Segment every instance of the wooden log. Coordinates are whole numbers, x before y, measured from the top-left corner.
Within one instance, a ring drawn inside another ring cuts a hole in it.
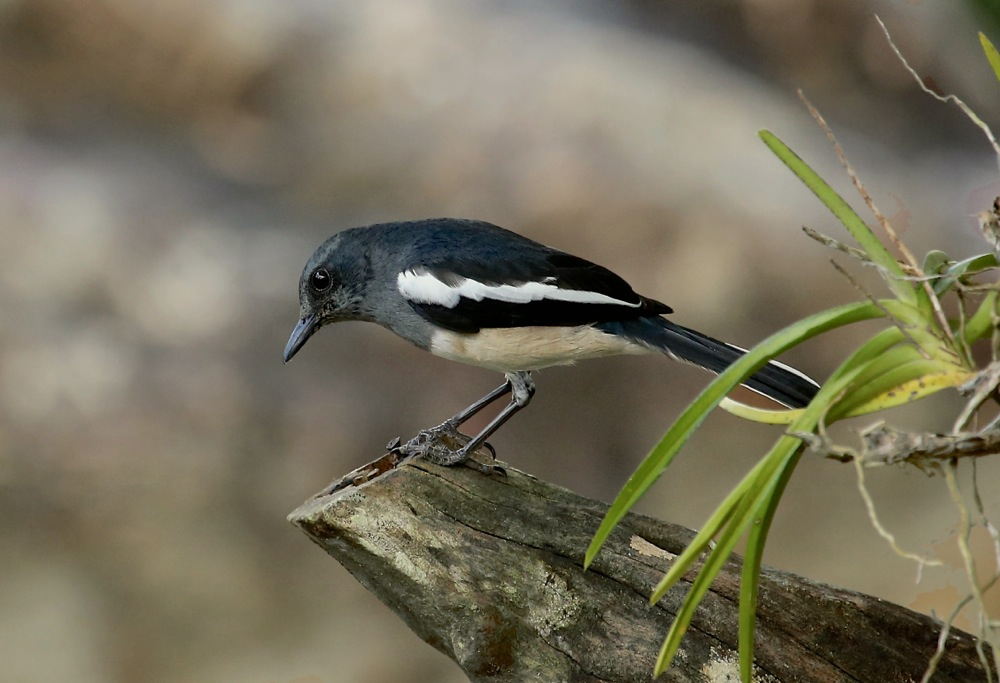
[[[656,654],[689,584],[684,581],[655,606],[647,598],[673,559],[693,537],[691,530],[639,515],[628,515],[587,572],[581,558],[607,507],[504,465],[507,474],[488,475],[463,467],[445,468],[390,454],[346,476],[292,513],[288,518],[345,567],[424,640],[453,659],[473,681],[650,682]],[[789,682],[919,682],[938,644],[940,625],[931,618],[866,595],[827,586],[787,573],[765,568],[761,581],[754,680]],[[739,562],[730,562],[702,602],[672,667],[660,681],[738,681],[737,628]],[[987,680],[972,636],[953,629],[933,681],[961,683]]]

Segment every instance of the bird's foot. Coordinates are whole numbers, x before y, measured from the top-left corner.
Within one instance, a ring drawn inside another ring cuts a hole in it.
[[[503,469],[497,466],[482,463],[470,457],[472,453],[465,448],[470,438],[459,432],[452,422],[448,421],[436,427],[422,431],[403,445],[393,442],[393,449],[409,456],[422,457],[432,463],[444,466],[453,466],[461,464],[487,474],[504,473]],[[488,450],[492,459],[496,460],[496,452],[488,442],[482,446]]]
[[[408,455],[423,457],[433,463],[448,466],[457,465],[467,459],[469,454],[464,451],[463,437],[452,422],[446,422],[436,427],[423,430],[403,445],[396,443],[395,448]]]

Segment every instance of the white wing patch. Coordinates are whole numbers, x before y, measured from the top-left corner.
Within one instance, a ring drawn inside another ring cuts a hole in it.
[[[516,285],[504,284],[488,285],[473,279],[457,277],[455,286],[445,283],[426,270],[417,268],[404,271],[397,276],[397,289],[404,297],[416,303],[440,305],[449,308],[455,308],[463,297],[477,301],[488,299],[513,303],[528,303],[545,299],[581,303],[608,304],[639,308],[641,303],[629,303],[600,293],[583,290],[564,289],[552,284],[556,278],[548,277],[541,282],[528,282]]]

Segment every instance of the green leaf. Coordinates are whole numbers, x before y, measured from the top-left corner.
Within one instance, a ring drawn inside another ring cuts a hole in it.
[[[674,619],[662,646],[654,670],[654,677],[659,675],[668,668],[693,618],[696,608],[710,588],[714,580],[730,556],[752,519],[751,511],[756,500],[755,496],[747,494],[740,499],[731,521],[720,535],[694,580],[685,598]],[[764,458],[761,462],[765,464],[770,466],[770,458]],[[661,597],[667,591],[657,591]],[[761,477],[766,479],[766,475],[762,470]],[[687,550],[681,555],[689,554]]]
[[[924,355],[932,359],[947,363],[958,364],[961,356],[953,346],[951,341],[940,332],[933,312],[929,309],[922,310],[912,305],[895,300],[880,300],[879,304],[896,322],[899,327],[904,331],[904,337],[919,347]]]
[[[847,373],[866,365],[872,360],[880,356],[889,349],[906,340],[904,333],[899,327],[893,326],[880,331],[861,346],[845,360],[841,364],[830,376],[827,382],[836,381]]]
[[[697,561],[700,556],[711,544],[713,540],[726,525],[732,520],[748,491],[752,488],[768,465],[768,459],[764,456],[729,494],[680,555],[676,558],[651,594],[650,603],[655,604],[680,580]]]
[[[913,287],[899,264],[873,232],[842,197],[802,159],[774,134],[766,130],[761,130],[758,135],[772,151],[827,207],[846,228],[873,262],[882,268],[886,275],[885,280],[900,301],[925,308],[927,303],[921,289]]]
[[[869,362],[847,390],[845,396],[833,406],[828,419],[832,421],[846,417],[870,413],[911,402],[946,388],[955,387],[965,383],[972,376],[968,370],[954,364],[924,358],[912,345],[904,344],[892,348],[879,357]]]
[[[895,386],[891,383],[875,386],[883,376],[901,367],[922,362],[931,370],[938,369],[939,362],[926,358],[917,347],[908,341],[904,341],[889,348],[860,366],[860,370],[848,390],[853,398],[858,401],[864,401],[885,392]],[[847,405],[843,399],[839,405]],[[866,386],[871,388],[863,391]]]
[[[731,414],[746,420],[766,424],[790,424],[800,415],[801,409],[782,409],[776,410],[759,408],[738,402],[725,396],[718,406]]]
[[[619,522],[660,476],[692,433],[724,396],[767,360],[808,339],[829,330],[859,321],[880,317],[883,311],[872,302],[859,302],[827,310],[804,319],[776,333],[752,349],[713,380],[678,418],[661,440],[644,460],[623,487],[607,512],[586,553],[584,567],[589,566],[612,531]]]
[[[989,63],[993,70],[996,77],[1000,80],[1000,54],[990,40],[986,36],[984,33],[980,32],[979,36],[982,47]]]
[[[929,276],[940,273],[950,261],[948,255],[944,252],[940,250],[932,250],[927,253],[921,268],[924,274]]]
[[[1000,312],[997,307],[998,303],[998,291],[991,291],[984,298],[976,312],[964,322],[964,339],[966,343],[970,344],[992,333],[1000,317]]]
[[[654,677],[658,676],[669,667],[690,624],[698,604],[710,588],[713,581],[733,551],[746,525],[731,525],[710,554],[701,570],[696,577],[670,628],[659,653],[654,669]]]
[[[783,463],[774,481],[763,502],[762,508],[750,526],[743,561],[740,589],[738,647],[742,680],[748,683],[752,680],[752,666],[754,657],[756,610],[763,553],[767,537],[777,506],[804,449],[804,444],[788,443],[789,452],[780,454]]]
[[[693,616],[695,608],[725,563],[739,539],[747,528],[768,516],[768,508],[775,507],[796,462],[801,442],[796,436],[783,435],[768,454],[763,457],[717,509],[712,519],[726,518],[726,525],[694,581],[677,614],[661,650],[656,667],[657,675],[668,667]],[[827,411],[830,403],[854,377],[859,370],[847,374],[837,382],[825,384],[815,398],[789,430],[793,433],[813,431],[821,418]],[[679,580],[700,555],[705,546],[696,547],[693,542],[676,559],[664,578],[654,591],[652,601],[658,600]]]
[[[941,277],[933,281],[933,288],[936,294],[940,295],[946,292],[960,279],[998,266],[997,258],[992,252],[971,257],[955,263],[950,266],[942,273]]]

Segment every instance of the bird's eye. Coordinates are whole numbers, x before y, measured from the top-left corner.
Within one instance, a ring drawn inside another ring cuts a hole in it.
[[[324,268],[320,268],[313,272],[310,277],[310,284],[313,290],[317,292],[324,292],[330,288],[332,283],[332,279],[328,271]]]

